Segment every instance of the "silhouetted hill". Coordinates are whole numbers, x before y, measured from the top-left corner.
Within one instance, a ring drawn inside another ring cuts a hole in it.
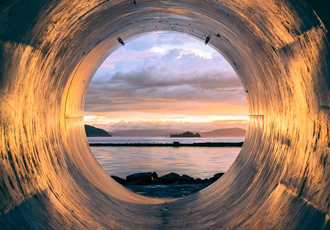
[[[94,127],[95,126],[85,125],[85,130],[87,138],[88,137],[109,137],[113,136],[109,134],[109,133],[102,129]]]
[[[244,137],[246,133],[246,130],[239,128],[229,128],[225,129],[221,129],[215,130],[208,132],[200,132],[201,137]]]
[[[185,130],[169,129],[134,129],[130,130],[119,130],[109,133],[114,137],[170,137],[170,135],[176,135],[181,133],[181,134],[185,132]],[[229,128],[227,129],[221,129],[215,130],[208,132],[198,132],[201,136],[202,137],[244,137],[246,132],[244,129],[238,128]]]
[[[163,134],[168,133],[172,133],[177,132],[177,130],[169,129],[158,129],[154,130],[150,129],[139,129],[135,130],[118,130],[112,133],[111,134],[115,137],[162,137],[166,136]]]

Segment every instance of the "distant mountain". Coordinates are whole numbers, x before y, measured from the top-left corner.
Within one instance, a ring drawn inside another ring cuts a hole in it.
[[[108,133],[114,137],[169,137],[172,135],[180,134],[185,132],[185,130],[167,129],[134,129],[130,130],[119,130],[112,132]],[[208,132],[198,132],[201,136],[202,137],[244,137],[245,135],[246,130],[239,128],[229,128],[227,129],[221,129],[215,130]]]
[[[179,131],[171,129],[161,129],[157,130],[145,129],[139,129],[137,130],[120,130],[113,132],[111,132],[112,136],[117,137],[163,137],[167,136],[164,134],[169,133],[178,133],[183,131]]]
[[[94,127],[95,126],[85,125],[85,130],[87,138],[88,137],[109,137],[113,136],[109,134],[109,133],[102,129]]]
[[[226,129],[219,129],[207,132],[200,132],[198,133],[202,136],[200,137],[244,137],[246,133],[246,130],[239,128],[228,128]]]
[[[197,133],[195,134],[191,132],[188,131],[180,134],[174,134],[169,136],[172,138],[179,138],[190,137],[188,138],[193,137],[191,138],[196,137],[201,137],[201,135]]]

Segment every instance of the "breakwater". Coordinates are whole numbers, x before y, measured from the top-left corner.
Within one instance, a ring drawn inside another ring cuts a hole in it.
[[[90,146],[98,147],[107,146],[117,146],[136,147],[241,147],[243,146],[243,142],[232,143],[226,142],[220,142],[214,143],[210,142],[200,143],[178,143],[174,142],[172,143],[89,143]]]

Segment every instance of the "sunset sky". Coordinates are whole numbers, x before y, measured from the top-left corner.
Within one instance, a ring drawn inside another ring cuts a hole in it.
[[[189,36],[175,33],[152,33],[136,39],[119,48],[107,58],[95,74],[88,91],[85,108],[85,123],[99,127],[111,132],[118,130],[143,129],[170,129],[196,131],[208,131],[221,128],[234,127],[246,127],[248,116],[245,95],[240,81],[232,68],[223,57],[209,46]]]

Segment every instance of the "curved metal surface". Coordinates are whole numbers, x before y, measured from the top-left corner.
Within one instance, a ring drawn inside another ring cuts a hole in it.
[[[0,19],[0,95],[1,99],[0,134],[0,229],[225,229],[329,229],[330,185],[330,116],[329,33],[329,4],[323,1],[263,0],[163,0],[137,0],[135,5],[127,1],[115,0],[111,1],[91,0],[68,1],[38,0],[32,3],[24,1],[2,1]],[[93,74],[105,58],[120,45],[117,40],[118,35],[125,42],[152,31],[174,31],[188,34],[204,41],[210,36],[209,44],[225,56],[240,76],[246,92],[250,114],[249,125],[245,143],[237,159],[225,175],[213,185],[195,195],[177,200],[168,200],[164,209],[164,200],[147,198],[134,194],[115,183],[101,168],[91,153],[83,129],[83,105],[88,86]]]

